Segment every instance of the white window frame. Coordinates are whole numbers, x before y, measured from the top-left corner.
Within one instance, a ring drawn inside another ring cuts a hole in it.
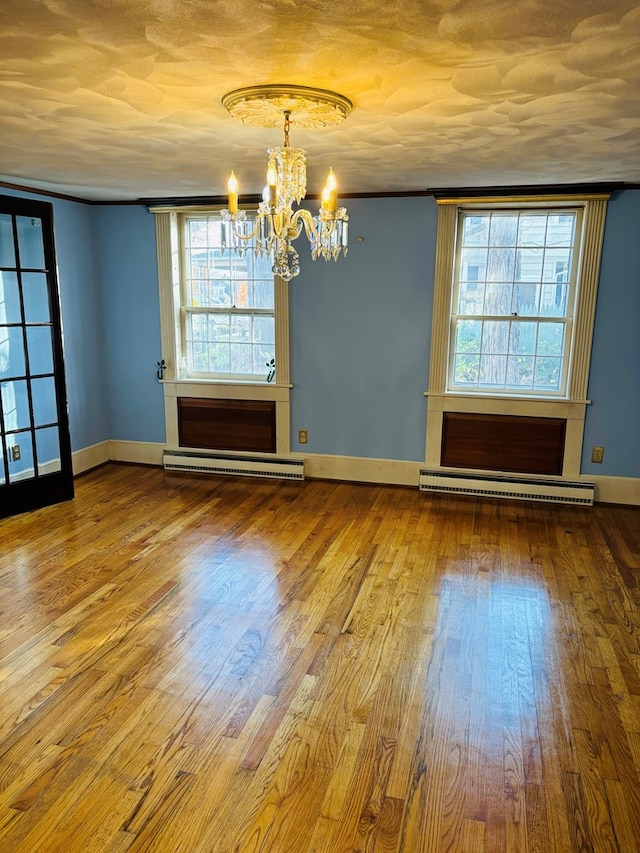
[[[178,397],[222,399],[274,401],[276,405],[276,452],[282,454],[290,453],[290,389],[289,344],[289,311],[287,283],[278,276],[274,277],[275,345],[276,375],[272,383],[262,380],[212,376],[191,378],[187,376],[182,357],[183,347],[183,310],[182,306],[180,218],[190,214],[216,214],[220,208],[209,206],[149,207],[154,216],[156,228],[161,344],[164,367],[163,385],[165,405],[166,448],[179,448],[178,413]]]
[[[429,377],[425,460],[429,468],[440,469],[442,428],[445,412],[480,413],[566,418],[567,426],[562,476],[568,478],[579,477],[586,408],[589,402],[586,398],[600,261],[608,194],[589,194],[580,196],[554,195],[522,197],[438,199],[438,226]],[[577,270],[575,309],[571,332],[571,341],[567,343],[567,380],[564,395],[502,391],[448,389],[449,363],[451,350],[452,306],[458,223],[460,210],[513,209],[542,208],[582,208],[582,238]]]

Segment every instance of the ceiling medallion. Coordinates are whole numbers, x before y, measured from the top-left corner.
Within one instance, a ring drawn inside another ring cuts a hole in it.
[[[352,108],[351,101],[338,93],[301,86],[270,85],[237,89],[225,95],[221,101],[231,115],[247,124],[263,127],[284,126],[284,142],[282,147],[268,149],[267,177],[262,199],[255,214],[248,217],[246,211],[239,208],[238,181],[232,171],[228,184],[228,209],[220,211],[222,247],[241,254],[250,249],[258,256],[267,255],[272,263],[272,272],[287,281],[300,274],[299,255],[292,244],[304,230],[311,245],[312,259],[337,260],[340,254],[346,255],[348,246],[348,217],[346,209],[338,206],[336,178],[331,168],[322,192],[320,209],[315,216],[303,208],[294,209],[294,204],[300,204],[306,193],[306,151],[291,146],[289,136],[291,125],[309,129],[335,125],[348,116]]]
[[[283,119],[283,114],[288,111],[297,128],[312,129],[338,124],[349,115],[353,107],[352,102],[344,96],[333,91],[302,86],[279,84],[247,87],[234,90],[226,94],[222,99],[222,103],[231,115],[246,124],[262,127],[281,127]]]

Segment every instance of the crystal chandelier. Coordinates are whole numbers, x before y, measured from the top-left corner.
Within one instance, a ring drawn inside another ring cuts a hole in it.
[[[221,211],[223,248],[243,253],[252,242],[255,255],[267,255],[273,263],[272,272],[287,281],[300,274],[299,256],[293,244],[304,231],[310,243],[312,259],[337,260],[341,253],[346,255],[348,246],[348,216],[345,207],[338,207],[337,185],[333,169],[329,170],[317,216],[298,206],[306,193],[306,150],[291,147],[289,136],[292,120],[298,128],[315,128],[335,124],[347,117],[353,105],[347,98],[334,92],[290,85],[252,87],[235,90],[225,95],[222,102],[231,115],[246,123],[266,127],[273,127],[283,123],[284,143],[282,147],[268,149],[267,182],[254,219],[249,219],[245,211],[238,208],[238,182],[232,171],[228,184],[228,209]]]

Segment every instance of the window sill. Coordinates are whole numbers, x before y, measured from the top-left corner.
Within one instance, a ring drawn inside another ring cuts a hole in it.
[[[214,378],[200,378],[186,378],[165,379],[159,380],[161,384],[199,385],[216,386],[235,387],[276,388],[293,388],[292,384],[251,380],[222,379]]]
[[[161,381],[165,401],[175,398],[226,399],[240,400],[274,401],[278,404],[289,403],[291,385],[280,383],[272,383],[231,380],[193,379],[165,379]]]
[[[564,396],[558,396],[535,394],[510,394],[492,393],[484,391],[479,392],[465,391],[455,391],[435,392],[427,390],[423,392],[424,396],[455,400],[460,399],[470,400],[475,399],[483,400],[500,401],[555,403],[560,404],[574,404],[588,405],[592,402],[587,399],[574,399]]]

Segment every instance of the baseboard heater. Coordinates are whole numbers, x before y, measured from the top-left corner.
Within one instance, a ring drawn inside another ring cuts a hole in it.
[[[436,471],[421,469],[419,475],[419,490],[429,492],[496,497],[524,500],[542,501],[593,506],[595,495],[595,484],[587,481],[545,480],[507,476],[482,475]]]
[[[206,473],[261,477],[282,478],[292,480],[304,480],[304,458],[271,457],[249,454],[227,454],[187,451],[165,451],[163,455],[163,463],[165,470],[172,471]]]

